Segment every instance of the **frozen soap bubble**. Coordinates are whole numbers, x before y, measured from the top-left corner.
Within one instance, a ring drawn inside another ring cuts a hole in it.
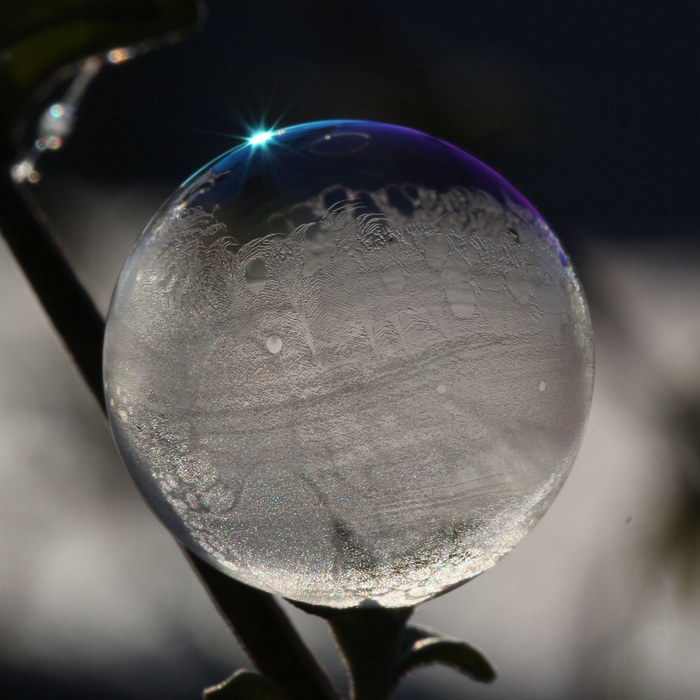
[[[368,600],[390,607],[416,604],[480,574],[508,552],[538,521],[563,483],[579,447],[591,398],[593,361],[590,321],[580,285],[555,236],[532,206],[498,174],[452,145],[410,129],[365,121],[331,121],[301,125],[265,134],[223,155],[183,184],[149,224],[126,263],[114,295],[106,333],[105,374],[111,424],[122,457],[152,509],[183,544],[215,566],[247,584],[300,601],[336,607],[354,606]]]

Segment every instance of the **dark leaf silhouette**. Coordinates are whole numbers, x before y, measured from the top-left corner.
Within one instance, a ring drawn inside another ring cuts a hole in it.
[[[148,48],[196,27],[203,17],[203,7],[198,0],[34,0],[30,3],[13,0],[0,0],[0,91],[3,96],[3,108],[0,114],[0,136],[6,141],[28,107],[36,98],[38,90],[54,77],[65,77],[71,73],[71,66],[91,55],[104,53],[116,47],[133,46]]]
[[[410,626],[405,630],[403,654],[399,662],[399,674],[404,675],[420,667],[435,664],[441,664],[449,666],[478,682],[489,683],[494,681],[496,677],[496,672],[490,663],[478,650],[463,642],[442,637],[430,629],[414,626]]]

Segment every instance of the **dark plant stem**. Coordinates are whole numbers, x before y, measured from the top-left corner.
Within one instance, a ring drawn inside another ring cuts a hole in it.
[[[244,648],[254,660],[259,672],[271,679],[276,680],[278,686],[289,698],[309,700],[337,699],[338,695],[324,671],[320,668],[295,631],[284,612],[272,597],[225,575],[196,557],[189,555],[192,566],[199,575],[217,607]],[[302,646],[305,654],[283,653],[286,648],[293,649]],[[275,644],[270,643],[271,635],[275,635]],[[257,650],[254,655],[248,648],[252,646]],[[240,633],[240,629],[246,631],[245,640]]]
[[[105,322],[51,232],[46,218],[25,186],[18,186],[11,180],[10,171],[13,155],[5,150],[0,155],[0,230],[49,317],[103,411],[106,412],[102,373],[102,348]],[[338,696],[324,672],[293,627],[285,614],[272,596],[235,581],[183,549],[185,555],[197,573],[223,616],[258,669],[271,680],[289,700],[337,700]]]
[[[407,621],[414,611],[413,607],[396,608],[368,607],[339,609],[295,603],[300,609],[323,618],[330,626],[348,670],[351,681],[351,700],[388,700],[400,678],[398,663],[401,656]]]
[[[351,676],[352,688],[351,700],[389,700],[398,680],[395,668],[405,624],[413,609],[407,608],[394,610],[373,609],[357,611],[341,611],[329,621],[334,635],[348,667]]]
[[[102,346],[104,331],[104,321],[48,227],[48,223],[26,187],[20,188],[11,180],[8,158],[0,158],[0,163],[4,166],[0,182],[0,229],[7,243],[38,297],[41,304],[73,358],[79,370],[101,407],[105,411],[105,401],[102,377]]]

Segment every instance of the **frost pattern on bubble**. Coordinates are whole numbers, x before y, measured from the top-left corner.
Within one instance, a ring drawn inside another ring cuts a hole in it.
[[[122,286],[130,289],[111,314],[107,343],[107,382],[117,386],[110,404],[117,441],[128,446],[132,473],[158,514],[187,546],[206,553],[217,565],[247,583],[295,599],[332,606],[356,605],[368,598],[389,606],[411,605],[481,573],[515,545],[541,516],[563,481],[579,444],[587,407],[592,366],[589,319],[578,283],[547,226],[531,212],[481,191],[456,188],[444,193],[404,186],[414,210],[402,215],[384,189],[372,193],[344,190],[344,199],[327,209],[325,192],[303,203],[313,221],[240,246],[215,213],[178,206],[154,224],[137,265],[125,270]]]

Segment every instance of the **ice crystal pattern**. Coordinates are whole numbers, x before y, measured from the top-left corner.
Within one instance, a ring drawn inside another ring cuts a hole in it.
[[[344,189],[343,198],[327,208],[327,191],[303,203],[312,221],[241,245],[214,212],[179,206],[154,223],[136,264],[126,268],[110,317],[106,364],[113,428],[124,459],[153,509],[184,544],[243,582],[301,601],[343,607],[371,600],[387,606],[413,605],[481,573],[515,545],[544,513],[568,472],[579,444],[590,397],[592,364],[589,320],[579,285],[549,229],[532,212],[483,191],[454,188],[441,194],[412,186],[403,189],[415,206],[409,215],[398,212],[384,189],[369,193]]]

